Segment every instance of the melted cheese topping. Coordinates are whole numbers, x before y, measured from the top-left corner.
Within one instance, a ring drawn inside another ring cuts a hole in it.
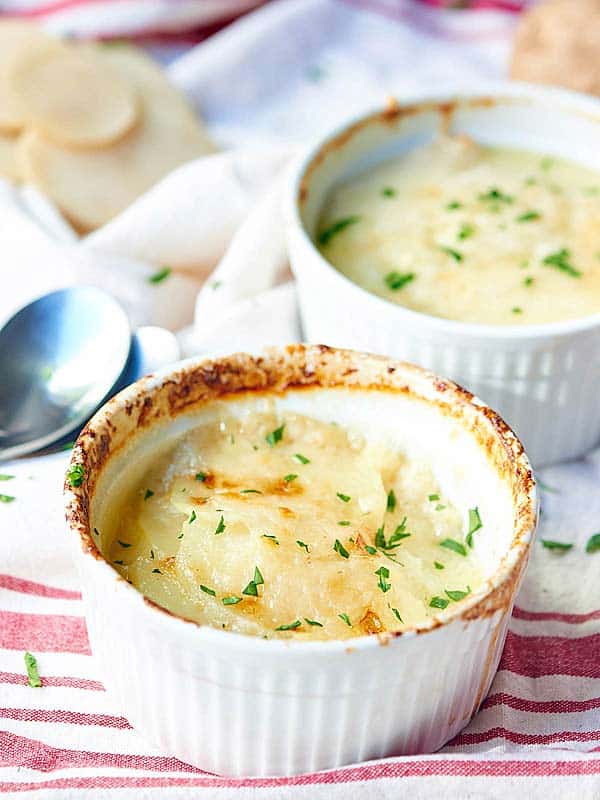
[[[336,187],[327,199],[316,238],[323,256],[349,279],[376,295],[420,312],[464,322],[525,325],[577,318],[600,312],[600,175],[573,163],[510,149],[482,147],[465,137],[441,138],[432,144],[386,162]]]
[[[338,426],[288,412],[280,417],[270,410],[237,418],[223,414],[219,421],[194,428],[154,461],[139,483],[124,493],[124,500],[103,523],[104,551],[117,569],[145,595],[176,614],[220,628],[270,638],[339,639],[400,629],[423,621],[450,603],[460,602],[460,594],[481,586],[481,573],[472,549],[467,547],[460,514],[436,484],[429,465],[407,460],[402,454]],[[449,538],[457,541],[465,555],[440,544]]]

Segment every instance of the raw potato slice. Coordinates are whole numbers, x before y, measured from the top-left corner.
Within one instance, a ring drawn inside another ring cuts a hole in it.
[[[138,120],[139,107],[135,90],[127,81],[121,80],[117,72],[109,67],[88,48],[54,46],[36,51],[15,63],[9,77],[10,86],[21,103],[26,121],[56,143],[68,146],[104,146],[112,143],[128,132]]]
[[[53,144],[34,130],[26,132],[19,147],[19,166],[25,179],[35,184],[53,200],[69,220],[83,233],[103,225],[127,207],[139,196],[177,166],[215,150],[200,123],[183,97],[168,81],[160,69],[151,59],[131,48],[116,47],[97,54],[134,84],[142,101],[142,120],[132,131],[112,146],[96,150],[65,150]]]
[[[25,123],[21,103],[10,87],[8,77],[15,64],[24,54],[34,52],[41,48],[45,49],[57,42],[46,34],[32,23],[13,21],[0,21],[0,131],[17,132],[23,128]]]
[[[17,165],[16,153],[18,144],[19,137],[15,135],[0,133],[0,177],[16,182],[20,180],[20,176]]]

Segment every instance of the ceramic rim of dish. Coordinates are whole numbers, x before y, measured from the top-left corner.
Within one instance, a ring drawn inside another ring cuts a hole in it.
[[[215,358],[192,358],[141,379],[115,396],[92,418],[75,443],[68,467],[83,465],[84,481],[74,488],[66,477],[64,487],[67,521],[71,534],[79,537],[84,558],[95,561],[106,589],[119,589],[123,600],[143,605],[156,621],[162,619],[162,625],[179,626],[177,632],[191,637],[190,642],[209,639],[241,648],[268,648],[272,651],[295,649],[341,650],[373,647],[406,637],[436,630],[459,618],[467,620],[488,616],[510,605],[527,559],[537,520],[537,493],[530,464],[519,439],[501,417],[465,389],[415,365],[385,357],[332,348],[322,345],[291,345],[285,348],[271,348],[259,357],[241,353]],[[146,597],[115,570],[100,551],[92,534],[89,513],[99,474],[108,461],[127,443],[155,425],[168,424],[180,414],[192,411],[201,405],[245,393],[283,393],[304,388],[329,389],[353,388],[377,391],[391,391],[433,404],[439,412],[459,419],[492,459],[492,450],[499,452],[493,463],[494,470],[509,469],[515,518],[512,542],[495,571],[471,597],[418,625],[399,631],[375,635],[363,635],[343,640],[333,639],[310,641],[276,638],[265,640],[259,637],[223,630],[177,615]],[[112,448],[121,426],[129,428],[122,441]]]
[[[377,106],[344,121],[297,158],[293,167],[286,205],[287,223],[295,227],[304,241],[313,251],[323,270],[386,310],[395,307],[399,322],[404,318],[436,331],[488,339],[517,339],[525,337],[531,339],[572,334],[600,328],[600,312],[568,320],[528,325],[485,324],[448,319],[412,309],[382,297],[364,288],[347,277],[324,257],[307,231],[302,218],[301,208],[305,199],[302,195],[308,182],[311,170],[326,158],[328,151],[341,147],[357,132],[370,125],[393,122],[408,114],[416,115],[428,109],[451,115],[453,109],[448,107],[464,104],[490,106],[503,101],[533,101],[537,98],[562,105],[564,110],[594,119],[598,123],[600,135],[600,100],[574,91],[517,81],[507,82],[498,81],[472,85],[464,89],[441,91],[424,91],[404,96],[401,102],[392,97],[387,107]]]

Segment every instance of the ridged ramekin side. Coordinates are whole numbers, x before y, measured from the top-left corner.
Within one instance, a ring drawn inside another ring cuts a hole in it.
[[[244,646],[243,637],[235,637],[234,647],[215,648],[199,629],[195,647],[155,624],[152,615],[162,616],[163,612],[145,606],[143,599],[123,603],[124,586],[108,595],[97,570],[83,559],[82,580],[91,647],[109,691],[130,723],[160,750],[206,771],[235,776],[295,775],[399,753],[409,754],[435,751],[458,733],[468,722],[489,689],[505,638],[510,609],[499,609],[492,615],[466,621],[461,619],[426,633],[400,637],[374,648],[355,648],[351,644],[326,658],[290,647],[280,658],[260,657]]]

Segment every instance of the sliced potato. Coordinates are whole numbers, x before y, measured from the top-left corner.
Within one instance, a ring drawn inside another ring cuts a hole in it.
[[[16,182],[21,178],[18,170],[16,153],[19,136],[5,133],[0,133],[0,177]]]
[[[99,149],[64,149],[52,143],[35,130],[26,131],[19,146],[18,155],[19,167],[25,179],[31,181],[54,201],[70,221],[82,232],[90,231],[104,224],[128,206],[139,196],[174,168],[214,149],[198,120],[181,94],[168,81],[159,67],[150,59],[133,48],[120,47],[103,50],[97,54],[134,85],[142,101],[142,120],[132,131],[113,145]]]
[[[27,22],[5,20],[0,22],[0,131],[17,132],[23,128],[25,123],[22,104],[12,90],[9,80],[10,73],[20,58],[27,54],[56,45],[57,41],[46,34],[33,23]]]
[[[8,77],[10,86],[21,104],[26,121],[54,142],[68,146],[105,146],[119,139],[133,127],[140,115],[136,91],[129,81],[121,79],[116,71],[99,58],[88,48],[55,45],[44,49],[38,48],[15,63]]]

